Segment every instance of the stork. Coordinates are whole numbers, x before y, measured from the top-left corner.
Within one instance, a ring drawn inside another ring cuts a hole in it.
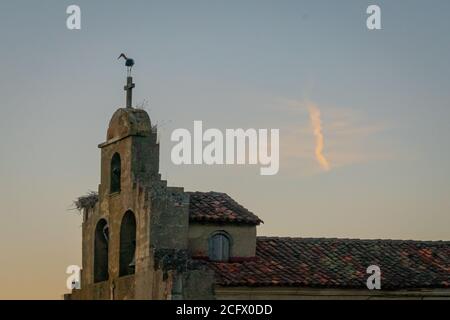
[[[130,58],[129,58],[123,53],[122,52],[118,58],[118,59],[123,58],[125,59],[125,65],[127,68],[127,76],[130,76],[131,74],[131,70],[134,65],[134,60]]]

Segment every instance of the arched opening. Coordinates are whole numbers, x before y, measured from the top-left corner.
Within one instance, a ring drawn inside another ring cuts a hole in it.
[[[115,153],[112,158],[111,162],[110,171],[110,193],[120,192],[121,188],[121,159],[119,154]]]
[[[217,231],[212,234],[209,239],[209,244],[208,248],[209,254],[209,259],[213,261],[228,261],[230,256],[230,247],[231,237],[226,232],[222,231]]]
[[[97,224],[95,229],[94,248],[94,282],[99,282],[103,281],[108,280],[108,253],[109,231],[107,222],[105,219],[101,219]]]
[[[119,276],[123,276],[133,274],[135,273],[135,262],[136,240],[136,222],[134,213],[128,210],[122,218],[120,233],[120,255],[119,272]]]

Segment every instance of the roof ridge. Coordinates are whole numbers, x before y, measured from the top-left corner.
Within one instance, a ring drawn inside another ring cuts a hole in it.
[[[326,241],[331,241],[354,242],[356,241],[361,242],[380,242],[403,243],[412,243],[433,244],[446,244],[450,245],[450,240],[415,240],[411,239],[407,240],[397,239],[368,239],[352,238],[318,237],[317,238],[313,237],[301,237],[279,236],[257,236],[257,240],[291,240],[314,241],[319,241],[317,240]]]
[[[199,193],[206,194],[211,193],[224,194],[228,195],[227,193],[223,192],[215,191],[212,190],[208,191],[185,191],[185,193],[189,193],[190,194],[195,193]]]
[[[190,192],[186,191],[185,193],[190,196],[189,207],[189,213],[190,221],[221,223],[231,223],[242,224],[259,225],[260,223],[264,223],[257,215],[225,193],[213,191],[205,192],[198,191],[194,192]]]

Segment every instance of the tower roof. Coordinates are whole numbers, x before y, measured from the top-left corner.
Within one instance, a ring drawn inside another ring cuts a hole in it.
[[[110,121],[109,126],[107,133],[107,141],[113,140],[117,140],[133,135],[141,136],[145,136],[149,135],[152,131],[151,123],[150,118],[146,111],[141,109],[131,108],[119,108],[113,115]]]

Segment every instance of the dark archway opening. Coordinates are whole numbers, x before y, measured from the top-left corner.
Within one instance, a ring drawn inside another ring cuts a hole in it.
[[[109,275],[108,270],[108,253],[109,231],[107,222],[105,219],[101,219],[97,224],[95,231],[94,248],[94,282],[99,282],[103,281],[108,280]]]
[[[120,233],[120,255],[119,272],[119,276],[123,276],[133,274],[135,273],[135,262],[136,240],[136,221],[134,213],[128,210],[122,218]]]
[[[115,153],[112,158],[111,163],[111,167],[110,177],[111,181],[110,184],[110,193],[120,192],[121,190],[121,159],[119,154]]]

